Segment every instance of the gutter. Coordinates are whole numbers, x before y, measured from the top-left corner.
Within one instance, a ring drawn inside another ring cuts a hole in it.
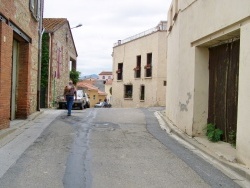
[[[45,28],[42,28],[43,11],[43,0],[41,0],[40,3],[40,11],[39,28],[38,33],[39,37],[38,46],[38,62],[37,83],[37,111],[40,111],[40,97],[41,81],[41,68],[42,54],[42,50],[41,52],[42,46],[42,36],[45,30]]]

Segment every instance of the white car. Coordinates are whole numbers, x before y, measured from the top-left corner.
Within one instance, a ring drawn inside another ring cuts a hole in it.
[[[102,108],[104,106],[104,102],[99,102],[95,104],[94,107],[97,108]]]
[[[94,107],[97,108],[110,108],[111,106],[111,104],[106,103],[108,102],[101,102],[103,101],[96,103]]]
[[[87,104],[85,95],[82,90],[77,90],[77,100],[74,100],[73,104],[73,108],[80,108],[81,110],[85,108],[86,108]],[[60,109],[67,108],[66,101],[63,95],[62,96],[58,96],[57,98],[58,108]]]

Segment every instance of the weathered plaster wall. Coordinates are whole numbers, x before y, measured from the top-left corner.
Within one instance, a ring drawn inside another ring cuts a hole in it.
[[[204,134],[203,128],[206,126],[208,110],[208,95],[209,73],[208,65],[209,61],[208,54],[208,48],[216,44],[234,37],[240,37],[240,70],[238,105],[237,143],[238,159],[250,166],[250,151],[249,146],[250,140],[246,133],[250,131],[247,125],[248,119],[247,112],[249,112],[248,102],[249,98],[249,86],[247,85],[249,78],[247,71],[250,51],[249,44],[249,29],[250,7],[250,1],[246,0],[239,1],[235,0],[231,0],[230,3],[226,0],[211,0],[207,1],[199,0],[186,0],[188,1],[178,0],[178,15],[175,21],[173,21],[172,29],[168,35],[167,66],[167,80],[166,115],[176,126],[191,136]]]

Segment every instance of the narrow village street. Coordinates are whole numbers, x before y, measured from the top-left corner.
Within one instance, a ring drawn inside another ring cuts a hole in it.
[[[83,110],[73,110],[72,116],[68,117],[65,110],[46,110],[27,125],[22,127],[22,132],[16,133],[15,138],[11,139],[7,136],[0,140],[0,186],[2,188],[107,188],[163,188],[167,187],[176,188],[188,187],[192,188],[209,187],[241,187],[213,166],[206,159],[195,154],[160,128],[159,123],[154,114],[155,111],[163,110],[163,108],[152,107],[154,108],[91,108]]]

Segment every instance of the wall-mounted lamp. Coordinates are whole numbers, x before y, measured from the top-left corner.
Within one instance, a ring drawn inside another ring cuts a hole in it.
[[[71,29],[77,28],[82,26],[82,24],[78,24],[77,26],[70,28]]]

